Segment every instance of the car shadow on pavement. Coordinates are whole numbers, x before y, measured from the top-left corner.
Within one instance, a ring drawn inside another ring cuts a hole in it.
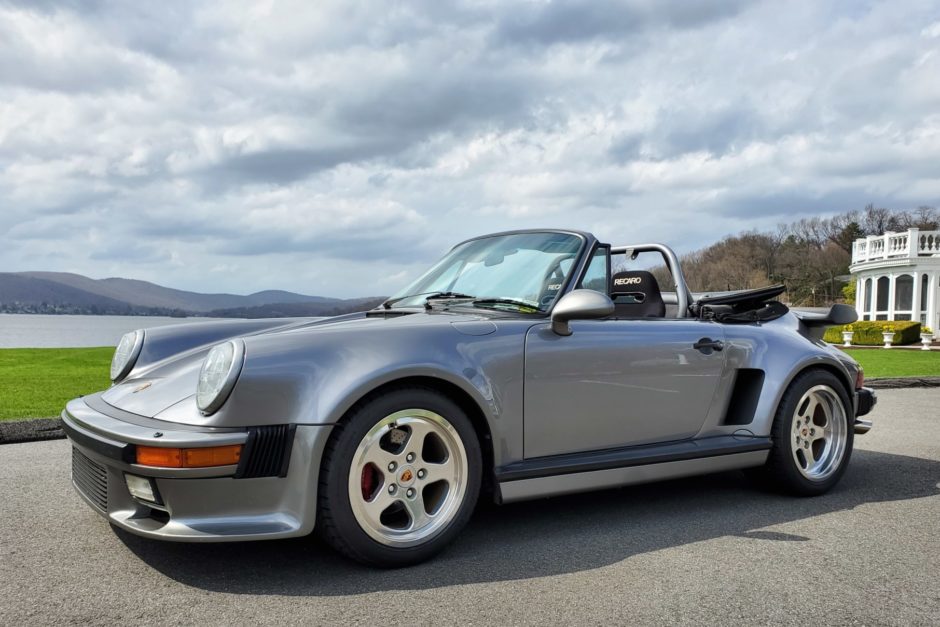
[[[634,555],[725,536],[739,536],[757,540],[796,542],[812,540],[806,536],[760,530],[765,527],[806,519],[871,503],[922,498],[940,494],[940,462],[857,449],[844,479],[830,494],[814,498],[793,498],[756,489],[743,473],[735,472],[501,506],[481,505],[466,529],[450,547],[429,562],[402,571],[369,569],[347,560],[315,538],[222,544],[177,544],[144,539],[115,528],[115,533],[128,549],[153,568],[176,581],[199,589],[239,594],[326,596],[441,587],[461,584],[535,578],[603,567]]]

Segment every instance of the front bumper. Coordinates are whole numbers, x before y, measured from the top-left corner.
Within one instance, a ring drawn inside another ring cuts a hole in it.
[[[126,413],[107,405],[97,395],[69,402],[62,415],[63,427],[72,445],[72,482],[79,494],[89,505],[116,525],[138,535],[165,540],[210,542],[281,538],[306,535],[313,530],[316,511],[316,489],[321,456],[332,426],[302,425],[290,430],[292,439],[286,441],[284,463],[274,459],[272,476],[256,476],[269,460],[252,454],[252,430],[207,428],[179,425]],[[244,456],[252,455],[253,463],[206,468],[155,468],[135,464],[135,445],[189,448],[245,443]],[[149,478],[156,487],[161,503],[151,503],[134,498],[127,488],[125,473]],[[256,445],[256,453],[261,453],[260,445]]]
[[[872,428],[873,424],[871,420],[862,420],[861,417],[867,415],[874,407],[877,403],[877,397],[873,389],[864,387],[856,391],[856,417],[854,425],[854,430],[856,434],[862,434],[866,433]]]

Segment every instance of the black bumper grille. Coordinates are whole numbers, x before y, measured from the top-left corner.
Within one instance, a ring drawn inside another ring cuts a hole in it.
[[[249,428],[249,433],[236,474],[236,478],[252,478],[261,477],[286,476],[289,464],[291,448],[295,429],[295,425],[274,425],[269,426]]]
[[[106,467],[92,460],[80,452],[77,448],[73,447],[72,452],[72,479],[75,487],[97,508],[106,514],[108,505],[108,475]]]

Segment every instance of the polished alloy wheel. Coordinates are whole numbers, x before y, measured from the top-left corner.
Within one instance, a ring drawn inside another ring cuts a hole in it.
[[[806,391],[798,403],[792,419],[791,440],[791,451],[798,470],[807,478],[814,481],[824,480],[837,471],[846,450],[848,427],[845,410],[838,394],[828,385],[817,385]]]
[[[452,425],[441,415],[427,410],[411,409],[396,412],[379,421],[361,440],[353,457],[350,469],[348,488],[353,513],[360,526],[371,538],[384,545],[406,547],[426,542],[444,530],[457,514],[467,489],[467,454],[459,435]]]

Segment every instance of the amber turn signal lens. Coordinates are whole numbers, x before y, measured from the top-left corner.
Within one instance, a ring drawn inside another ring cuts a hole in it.
[[[220,466],[237,464],[240,459],[242,445],[227,446],[200,448],[182,449],[183,457],[183,467],[201,467]]]
[[[190,448],[185,449],[161,447],[137,446],[136,453],[137,464],[147,466],[177,468],[192,468],[234,465],[239,462],[242,449],[242,445],[231,445],[227,446]]]
[[[136,460],[138,464],[147,466],[164,467],[182,467],[182,449],[176,448],[137,446],[136,451]]]

